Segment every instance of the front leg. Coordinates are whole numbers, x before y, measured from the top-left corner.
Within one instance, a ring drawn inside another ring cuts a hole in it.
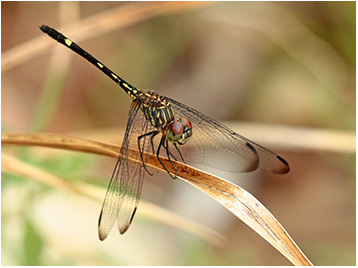
[[[160,141],[160,143],[158,147],[156,155],[163,168],[165,169],[170,176],[171,178],[176,179],[176,176],[172,176],[172,175],[169,171],[165,166],[161,160],[159,156],[160,150],[162,145],[164,148],[168,148],[166,147],[165,147],[164,143],[166,140],[165,135],[163,135]],[[173,166],[176,172],[178,170]],[[169,160],[170,162],[170,159]]]
[[[144,148],[142,149],[140,144],[140,140],[145,137],[151,135],[151,140],[152,146],[153,148],[153,137],[159,133],[158,129],[153,131],[149,132],[139,136],[137,140],[138,144],[138,148],[139,148],[140,155],[143,165],[144,168],[149,175],[152,176],[153,174],[149,172],[146,166],[143,156],[143,152]]]

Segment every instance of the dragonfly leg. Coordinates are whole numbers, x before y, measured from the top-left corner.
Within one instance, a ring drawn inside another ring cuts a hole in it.
[[[169,149],[167,151],[168,159],[170,160],[170,157],[169,156],[170,155],[171,156],[172,156],[172,158],[176,161],[177,161],[176,157],[171,153]],[[168,141],[166,141],[166,145],[164,146],[163,144],[163,147],[167,149],[169,145],[168,146]],[[169,155],[168,155],[168,152],[169,154]]]
[[[172,156],[175,161],[178,161],[176,157],[170,152],[170,151],[169,149],[169,154]]]
[[[160,150],[162,146],[165,148],[166,148],[164,143],[165,141],[165,136],[162,136],[161,141],[160,139],[160,143],[158,147],[156,155],[158,160],[162,166],[173,179],[176,179],[176,176],[172,176],[172,175],[169,171],[165,166],[162,161],[161,161],[159,156]]]
[[[147,136],[152,135],[151,138],[152,148],[153,146],[153,137],[159,133],[159,131],[158,130],[154,130],[156,131],[149,132],[139,136],[138,139],[138,146],[140,154],[144,169],[145,169],[147,173],[151,176],[154,174],[152,173],[150,173],[147,168],[143,157],[143,152],[144,148],[141,148],[140,144],[140,140],[143,138],[145,138]]]
[[[152,150],[152,153],[155,154],[154,145],[153,139],[159,132],[158,130],[158,133],[151,134],[153,135],[150,137]]]
[[[177,169],[174,164],[170,158],[170,156],[171,154],[175,161],[176,159],[171,153],[169,150],[169,146],[167,138],[165,141],[165,145],[162,146],[166,149],[166,151],[168,159],[170,162],[172,166],[176,172],[175,173],[175,177],[176,179]]]
[[[185,163],[186,163],[179,149],[180,148],[178,148],[176,143],[174,143],[174,145],[180,156],[182,161]]]

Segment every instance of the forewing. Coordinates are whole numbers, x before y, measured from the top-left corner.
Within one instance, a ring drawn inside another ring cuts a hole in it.
[[[179,147],[185,161],[200,163],[224,170],[235,172],[246,172],[254,170],[258,167],[271,172],[278,173],[285,173],[289,171],[289,167],[286,161],[276,154],[256,143],[236,133],[222,124],[192,108],[172,99],[168,98],[176,118],[184,116],[191,120],[192,126],[192,135],[185,145]]]
[[[129,179],[127,185],[123,187],[125,187],[125,194],[123,195],[123,199],[117,218],[117,222],[118,228],[121,234],[125,233],[132,221],[136,211],[138,204],[141,192],[143,181],[144,174],[144,170],[142,166],[136,163],[127,162],[128,168],[122,169],[122,176],[128,176],[124,174],[129,174]]]
[[[123,198],[122,200],[120,189],[119,178],[118,174],[121,167],[122,162],[121,160],[123,156],[121,154],[118,159],[113,173],[108,187],[104,201],[102,207],[99,219],[98,228],[99,236],[100,240],[104,240],[108,235],[112,228],[117,217],[119,209],[121,205]]]
[[[128,149],[138,150],[137,143],[137,138],[141,132],[145,131],[147,123],[145,119],[139,111],[137,103],[133,102],[129,113],[129,117],[126,130],[122,144],[121,151],[109,184],[99,219],[99,224],[98,228],[99,232],[99,237],[102,241],[107,237],[117,219],[119,232],[122,234],[128,229],[137,207],[140,196],[144,174],[142,165],[129,161],[128,158],[138,159],[139,155],[131,150]]]

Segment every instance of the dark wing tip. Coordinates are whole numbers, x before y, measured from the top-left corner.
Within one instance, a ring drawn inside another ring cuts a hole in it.
[[[99,213],[98,226],[98,234],[99,240],[103,241],[104,240],[106,239],[109,233],[108,230],[107,232],[103,226],[102,219],[103,210],[102,209],[100,215]]]
[[[108,235],[108,233],[107,232],[103,232],[99,226],[98,231],[98,233],[100,241],[102,241],[106,239]]]
[[[247,168],[243,171],[247,172],[256,170],[259,166],[259,157],[257,152],[255,148],[250,143],[246,142],[246,146],[256,155],[256,159],[253,161],[251,161],[249,166],[247,166]]]
[[[122,236],[128,229],[130,225],[130,223],[128,224],[127,225],[123,227],[123,226],[119,228],[119,231]]]
[[[102,213],[103,212],[102,209],[99,217],[98,226],[98,232],[99,238],[101,241],[105,240],[108,235],[108,234],[102,231],[101,225]]]
[[[107,235],[103,234],[101,234],[100,230],[99,233],[99,237],[100,241],[104,241],[107,237]]]
[[[128,224],[126,224],[126,226],[119,228],[119,230],[120,234],[124,234],[128,229],[133,220],[135,214],[137,209],[137,208],[136,206],[131,216],[130,220]]]
[[[280,160],[283,165],[282,165],[279,167],[281,168],[274,173],[284,174],[289,172],[290,171],[290,167],[287,161],[281,157],[277,155],[278,160]]]
[[[124,228],[123,229],[119,229],[120,234],[122,235],[128,230],[129,226],[129,225]]]

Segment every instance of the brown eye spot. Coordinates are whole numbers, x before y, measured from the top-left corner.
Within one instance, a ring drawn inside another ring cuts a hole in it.
[[[184,117],[182,117],[178,120],[183,124],[184,127],[188,127],[190,130],[192,127],[192,126],[191,122],[188,118]]]
[[[177,121],[173,122],[170,126],[170,129],[173,134],[176,135],[181,135],[183,133],[184,127],[182,123]]]

